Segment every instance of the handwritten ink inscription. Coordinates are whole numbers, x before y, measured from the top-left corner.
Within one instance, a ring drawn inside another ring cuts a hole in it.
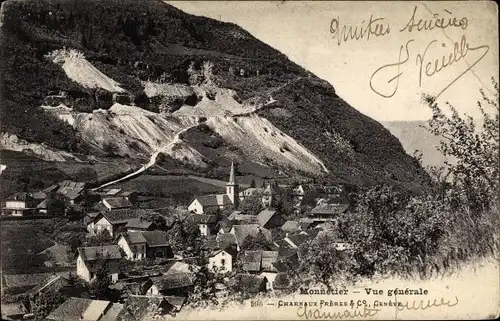
[[[425,84],[425,79],[429,78],[448,70],[471,54],[472,63],[466,65],[454,79],[443,87],[435,97],[439,96],[481,61],[489,51],[489,46],[485,44],[479,45],[471,45],[464,33],[459,41],[445,42],[438,39],[433,39],[421,50],[415,53],[418,47],[414,38],[408,39],[405,43],[400,45],[397,57],[393,62],[381,65],[372,74],[369,81],[370,89],[381,97],[390,98],[396,95],[401,81],[407,77],[408,70],[415,69],[407,64],[415,64],[418,71],[416,75],[419,88]],[[334,41],[340,46],[349,41],[357,41],[362,40],[369,41],[374,38],[388,36],[391,30],[390,22],[384,17],[374,18],[372,14],[369,19],[357,25],[340,25],[340,16],[332,19],[330,25],[330,32]],[[401,34],[406,33],[411,35],[420,32],[425,32],[442,29],[453,28],[464,32],[470,24],[467,17],[455,17],[451,11],[445,9],[442,15],[435,13],[429,18],[419,18],[418,6],[414,6],[412,14],[405,26],[396,30]]]

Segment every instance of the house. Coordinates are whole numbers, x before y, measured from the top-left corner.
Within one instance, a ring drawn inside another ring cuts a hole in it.
[[[234,163],[231,163],[230,177],[228,182],[226,185],[226,194],[213,194],[195,197],[190,203],[188,207],[188,211],[198,214],[208,213],[212,212],[232,206],[235,208],[239,208],[239,186],[235,180],[235,176]]]
[[[239,285],[243,290],[245,292],[255,294],[262,292],[266,292],[267,286],[267,279],[263,276],[247,274],[238,274],[235,278]]]
[[[312,209],[310,216],[311,220],[317,223],[329,221],[335,221],[338,216],[345,212],[349,208],[349,204],[321,204]]]
[[[231,272],[233,269],[233,262],[237,256],[237,251],[235,246],[227,246],[217,250],[211,253],[208,257],[209,262],[208,267],[213,270],[222,273]]]
[[[122,258],[119,245],[106,245],[104,246],[82,247],[77,249],[78,254],[77,263],[77,275],[85,281],[90,282],[95,276],[95,272],[100,266],[100,260],[106,260],[108,270],[112,281],[115,282],[118,280],[119,263]]]
[[[282,226],[284,220],[282,218],[280,214],[277,210],[265,209],[264,210],[260,212],[257,216],[257,221],[260,226],[264,228],[269,229],[277,228],[281,226]]]
[[[258,197],[262,199],[262,196],[265,189],[263,188],[254,188],[250,187],[252,188],[248,188],[243,191],[242,190],[239,194],[240,203],[246,199],[247,198]]]
[[[139,209],[122,209],[120,210],[114,210],[105,212],[101,212],[94,217],[94,219],[87,224],[87,230],[92,234],[105,232],[103,231],[107,230],[111,236],[114,236],[120,227],[125,227],[128,223],[132,221],[137,222],[137,220],[146,215],[156,213],[149,210]]]
[[[240,262],[242,266],[242,270],[243,270],[250,273],[257,273],[261,271],[262,255],[262,251],[256,250],[258,251],[246,251],[239,253],[238,257],[238,261]]]
[[[265,237],[268,241],[272,242],[272,236],[270,231],[264,228],[257,224],[244,224],[240,225],[233,225],[230,231],[230,234],[233,234],[235,237],[238,251],[240,251],[242,245],[245,239],[249,236],[255,237],[261,232]]]
[[[59,184],[59,188],[55,192],[65,197],[69,204],[72,205],[76,204],[83,200],[86,183],[84,182],[76,182],[65,180]]]
[[[242,214],[242,212],[240,211],[234,211],[228,216],[228,220],[234,223],[235,224],[256,224],[258,223],[258,219],[256,215]]]
[[[265,207],[273,207],[276,203],[280,196],[281,191],[277,184],[269,183],[268,183],[265,188],[262,194],[262,202]]]
[[[67,277],[60,275],[54,274],[49,281],[45,280],[41,282],[35,286],[30,290],[26,292],[28,300],[24,301],[23,302],[24,307],[27,312],[33,313],[33,308],[35,307],[35,303],[38,297],[45,295],[43,294],[58,292],[62,289],[68,286],[68,282]]]
[[[262,273],[261,271],[260,275],[266,277],[267,281],[267,286],[266,290],[268,291],[273,290],[273,285],[278,272],[274,265],[278,259],[278,251],[262,251],[262,258],[261,267]]]
[[[198,225],[202,236],[209,236],[216,232],[215,231],[217,223],[217,215],[194,214],[193,214],[192,214],[188,216],[188,219],[192,221]]]
[[[101,202],[104,207],[105,207],[107,211],[122,209],[132,208],[133,206],[131,202],[127,199],[124,197],[104,197]]]
[[[172,305],[166,297],[158,296],[134,295],[130,295],[125,301],[121,310],[118,314],[115,320],[118,321],[144,321],[155,320],[175,311],[177,306]],[[178,305],[178,300],[174,302]]]
[[[62,321],[75,321],[79,320],[90,321],[97,321],[103,318],[113,305],[110,301],[86,299],[82,298],[70,297],[46,317],[47,320]]]
[[[19,216],[33,215],[38,210],[36,209],[37,201],[33,198],[32,194],[24,192],[19,192],[12,195],[5,200],[5,206],[2,210],[2,214],[6,215]]]
[[[138,260],[148,258],[173,258],[173,253],[167,237],[166,233],[162,231],[142,231],[140,232],[129,232],[121,233],[118,238],[118,245],[125,253],[127,259],[132,260]]]
[[[193,285],[192,277],[187,273],[182,272],[180,273],[173,273],[160,276],[156,277],[151,277],[147,282],[145,286],[146,295],[164,295],[183,296],[187,296]]]

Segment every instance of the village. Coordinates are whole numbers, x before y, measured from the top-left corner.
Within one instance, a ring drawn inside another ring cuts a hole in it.
[[[279,295],[289,290],[288,270],[299,263],[301,259],[299,248],[323,234],[335,234],[337,217],[350,209],[343,186],[308,183],[284,186],[272,181],[266,182],[260,187],[254,186],[240,190],[235,166],[232,162],[224,194],[192,195],[192,200],[187,204],[179,205],[183,210],[173,216],[157,210],[138,207],[139,192],[110,187],[91,189],[82,182],[63,181],[43,190],[31,193],[17,193],[7,198],[2,206],[2,220],[29,219],[34,221],[56,216],[70,216],[85,232],[86,240],[71,253],[71,246],[62,242],[45,250],[51,259],[47,264],[59,268],[50,273],[18,274],[2,274],[2,294],[25,295],[18,315],[25,319],[34,318],[40,297],[81,284],[85,287],[103,287],[98,291],[70,291],[64,295],[64,301],[48,314],[47,320],[133,320],[143,320],[162,315],[175,316],[184,306],[198,300],[196,295],[208,282],[199,278],[212,279],[214,297],[219,301],[238,290],[250,297],[260,295]],[[349,248],[350,244],[338,237],[334,245],[339,252]],[[184,227],[177,230],[185,244],[179,244],[174,236],[175,225]],[[93,209],[79,211],[76,219],[74,208]]]

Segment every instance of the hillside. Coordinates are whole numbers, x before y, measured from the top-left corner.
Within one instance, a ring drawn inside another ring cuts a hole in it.
[[[2,3],[1,17],[2,65],[2,92],[1,131],[13,134],[26,144],[44,144],[60,154],[64,151],[78,154],[84,162],[86,155],[148,159],[152,153],[161,152],[201,172],[217,172],[217,163],[226,166],[230,158],[256,170],[251,174],[272,169],[286,176],[322,177],[337,182],[361,186],[387,182],[406,188],[420,188],[427,180],[425,173],[405,151],[398,140],[380,124],[357,111],[339,97],[332,86],[289,60],[286,56],[260,41],[236,25],[187,14],[161,1],[94,1],[90,0],[18,1],[9,0]],[[208,148],[200,143],[215,136],[223,143]],[[200,124],[207,126],[203,131],[193,134]]]

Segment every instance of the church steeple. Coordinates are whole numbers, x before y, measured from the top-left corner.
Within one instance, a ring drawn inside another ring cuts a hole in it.
[[[239,186],[236,182],[235,179],[235,175],[234,162],[231,163],[230,175],[229,180],[226,186],[226,193],[227,195],[231,200],[234,206],[234,208],[238,208],[239,204]]]
[[[230,175],[228,184],[235,184],[235,179],[234,166],[234,162],[231,163]]]

